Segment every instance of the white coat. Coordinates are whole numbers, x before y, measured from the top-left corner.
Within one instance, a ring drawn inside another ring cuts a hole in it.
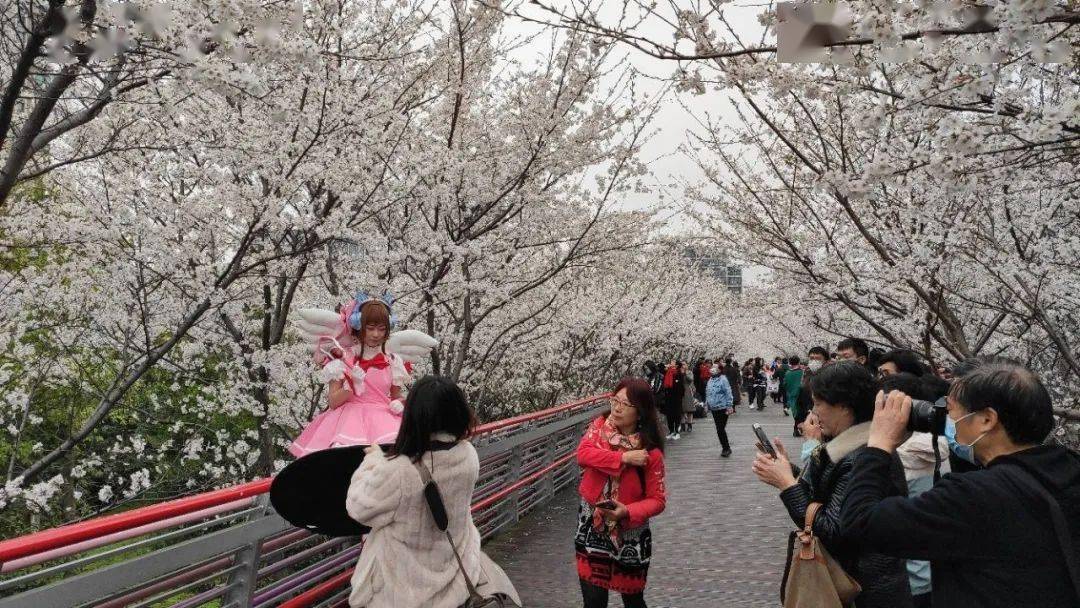
[[[350,516],[371,528],[353,574],[349,604],[354,608],[457,608],[469,598],[467,588],[445,534],[437,528],[422,494],[423,487],[419,473],[408,456],[389,458],[376,446],[352,476],[346,504]],[[479,460],[475,448],[466,440],[450,449],[430,452],[422,456],[439,488],[449,516],[449,528],[467,571],[482,594],[504,593],[520,606],[520,599],[505,572],[481,551],[479,534],[470,511],[472,494],[479,472]],[[434,439],[453,440],[436,435]]]

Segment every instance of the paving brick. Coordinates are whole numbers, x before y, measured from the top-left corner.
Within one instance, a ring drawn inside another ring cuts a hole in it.
[[[742,408],[727,424],[734,454],[723,460],[711,418],[695,420],[695,430],[670,443],[666,453],[668,502],[665,512],[652,520],[654,551],[645,598],[651,608],[778,607],[786,539],[793,526],[774,488],[761,484],[749,469],[755,453],[751,423],[760,422],[771,436],[781,436],[790,454],[798,454],[802,441],[791,437],[791,418],[782,417],[778,407],[770,407],[763,413]],[[567,488],[550,502],[489,542],[484,550],[507,571],[528,608],[566,608],[582,605],[574,561],[573,536],[578,500],[575,488]],[[617,594],[612,597],[609,606],[622,606]]]

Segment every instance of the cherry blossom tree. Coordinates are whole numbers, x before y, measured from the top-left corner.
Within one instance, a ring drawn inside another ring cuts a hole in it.
[[[562,32],[522,39],[504,32],[504,14],[478,3],[371,3],[304,2],[302,17],[281,16],[293,25],[268,38],[223,37],[216,52],[174,57],[171,71],[103,105],[93,118],[59,135],[25,165],[49,169],[17,182],[3,209],[0,374],[3,433],[5,532],[81,517],[119,506],[227,484],[271,473],[284,464],[281,449],[326,399],[305,344],[288,329],[296,305],[334,308],[360,288],[393,291],[402,325],[428,330],[440,339],[439,352],[420,370],[448,374],[466,386],[482,414],[491,416],[543,405],[603,386],[640,365],[642,353],[653,348],[711,348],[720,338],[699,330],[719,288],[686,269],[676,247],[657,242],[651,215],[618,211],[614,205],[647,171],[637,157],[655,105],[637,94],[630,75],[600,81],[624,67],[590,37]],[[513,53],[526,45],[543,48],[538,60],[520,62]],[[637,272],[637,264],[666,269],[651,276]],[[69,112],[81,102],[74,98],[57,111]],[[28,121],[21,105],[12,121]]]
[[[707,177],[688,194],[708,210],[700,219],[723,243],[731,243],[750,260],[774,270],[777,286],[805,293],[805,310],[820,329],[836,335],[868,335],[882,346],[917,349],[932,361],[956,360],[977,354],[998,353],[1019,357],[1055,380],[1060,403],[1066,406],[1079,394],[1074,299],[1060,286],[1075,282],[1075,237],[1078,92],[1076,76],[1077,8],[1070,2],[989,2],[977,8],[957,1],[926,9],[872,1],[843,3],[851,16],[850,28],[829,26],[823,57],[813,60],[782,55],[784,44],[800,42],[777,36],[781,23],[772,7],[757,9],[758,32],[734,27],[732,3],[632,3],[613,13],[602,3],[573,1],[560,4],[532,3],[507,9],[523,18],[587,32],[672,62],[679,90],[709,98],[714,91],[731,94],[734,122],[706,116],[687,144]]]

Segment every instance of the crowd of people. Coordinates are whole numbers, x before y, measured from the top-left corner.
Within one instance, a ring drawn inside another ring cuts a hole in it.
[[[834,352],[817,345],[804,354],[751,359],[740,365],[734,357],[644,365],[643,378],[625,377],[610,391],[609,408],[588,425],[577,446],[580,503],[573,542],[583,607],[605,607],[613,591],[627,608],[643,608],[653,546],[650,520],[663,512],[671,495],[665,477],[665,443],[692,431],[694,418],[712,415],[723,459],[733,454],[725,425],[743,401],[753,410],[767,409],[766,397],[793,421],[793,435],[804,438],[800,455],[792,459],[781,439],[763,440],[751,469],[758,479],[779,491],[778,502],[800,532],[789,539],[789,565],[781,585],[784,606],[881,607],[1080,607],[1080,455],[1046,440],[1054,425],[1050,395],[1037,375],[1016,361],[993,357],[970,359],[946,371],[907,351],[872,352],[862,339],[841,340]],[[469,507],[479,472],[478,454],[469,441],[476,419],[461,390],[449,379],[429,376],[414,382],[401,402],[407,371],[387,349],[390,305],[357,300],[355,323],[342,316],[357,343],[354,371],[343,367],[325,375],[331,387],[329,411],[365,411],[357,384],[372,392],[370,401],[399,419],[388,442],[372,442],[351,478],[345,508],[354,520],[371,529],[352,577],[351,606],[521,606],[520,596],[504,571],[483,553]],[[298,455],[342,445],[341,423],[327,417],[296,443]],[[825,550],[811,562],[836,566],[823,575],[800,563],[819,546]]]
[[[778,356],[768,363],[757,357],[740,364],[731,353],[722,359],[703,359],[687,367],[676,359],[662,369],[648,361],[643,369],[668,420],[669,440],[688,428],[674,417],[674,404],[685,400],[676,383],[689,390],[714,419],[723,458],[732,454],[725,427],[744,399],[747,408],[765,410],[767,397],[793,420],[792,434],[803,439],[801,453],[792,459],[780,438],[773,438],[774,457],[761,446],[752,468],[757,478],[780,491],[779,501],[801,533],[788,541],[794,551],[809,538],[816,538],[857,586],[856,596],[823,605],[868,607],[991,606],[1080,606],[1080,455],[1047,440],[1054,424],[1050,395],[1037,375],[1019,362],[994,356],[966,359],[950,369],[928,363],[914,351],[870,349],[865,341],[852,337],[838,343],[834,352],[817,345],[802,355]],[[806,605],[805,580],[784,580],[781,587],[803,597],[790,605]],[[913,404],[921,404],[918,416],[935,428],[920,428],[910,421]]]

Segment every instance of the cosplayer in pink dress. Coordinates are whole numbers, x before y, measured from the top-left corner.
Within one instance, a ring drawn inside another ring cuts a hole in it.
[[[324,365],[319,377],[330,386],[330,407],[314,418],[289,447],[291,453],[299,457],[315,451],[338,446],[388,444],[396,439],[401,420],[403,394],[410,379],[411,365],[405,358],[413,359],[430,351],[436,341],[425,334],[410,330],[388,335],[394,323],[389,295],[380,299],[368,298],[360,294],[337,314],[311,309],[299,311],[303,319],[299,324],[301,335],[314,344],[316,360]],[[377,341],[381,338],[381,345],[365,344],[366,335],[375,332]]]

